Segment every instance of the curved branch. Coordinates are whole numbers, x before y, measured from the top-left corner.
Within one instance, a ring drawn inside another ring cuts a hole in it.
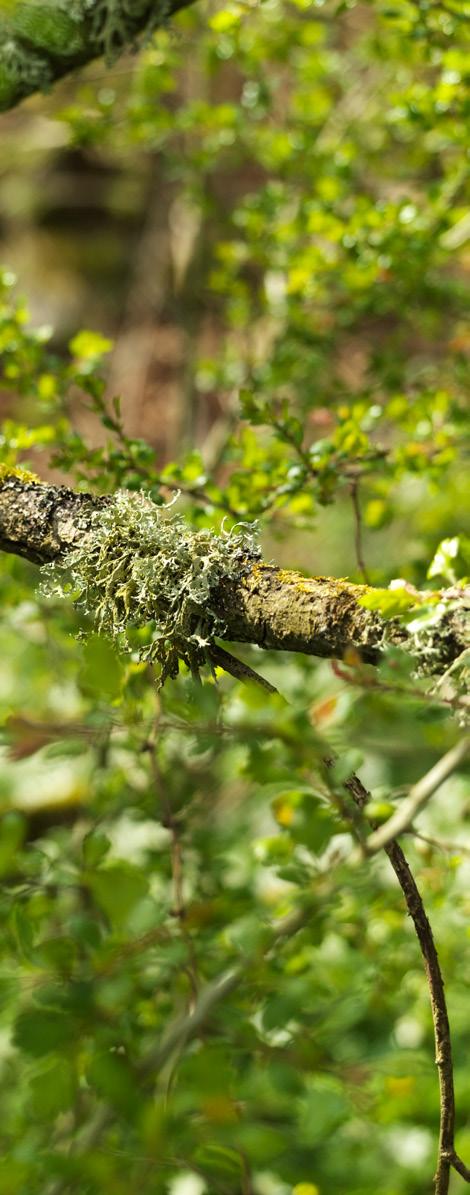
[[[212,593],[212,603],[225,630],[222,639],[252,644],[267,649],[298,652],[325,658],[341,658],[352,648],[364,662],[378,664],[383,642],[394,643],[411,653],[416,651],[406,629],[396,620],[385,621],[378,612],[366,609],[358,603],[368,588],[342,579],[319,576],[307,578],[296,572],[278,568],[273,565],[255,562],[241,572],[240,580],[224,579]],[[0,484],[0,550],[16,554],[41,565],[56,559],[87,537],[95,513],[113,499],[76,492],[66,487],[26,481],[11,475]],[[464,620],[458,612],[436,629],[440,663],[456,659],[465,647],[466,633]]]
[[[434,1178],[434,1195],[448,1195],[451,1168],[455,1168],[466,1181],[470,1183],[470,1172],[456,1153],[454,1145],[455,1123],[455,1103],[451,1038],[443,978],[431,926],[424,908],[422,898],[402,848],[396,841],[382,843],[402,890],[408,911],[412,919],[423,957],[431,1004],[436,1051],[436,1064],[438,1068],[440,1097],[440,1128],[437,1166]],[[354,775],[344,784],[356,804],[362,811],[369,800],[369,794],[358,777]]]

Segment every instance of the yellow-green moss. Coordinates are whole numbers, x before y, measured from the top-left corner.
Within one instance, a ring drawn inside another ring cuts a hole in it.
[[[13,466],[2,463],[0,466],[0,485],[11,479],[16,479],[23,482],[32,482],[41,484],[40,478],[33,472],[20,466]]]

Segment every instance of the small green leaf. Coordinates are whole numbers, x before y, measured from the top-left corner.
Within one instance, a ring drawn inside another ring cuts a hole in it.
[[[390,618],[397,617],[419,604],[419,600],[416,595],[411,594],[404,588],[399,588],[393,590],[382,588],[379,588],[369,591],[358,599],[358,604],[369,610],[380,612],[384,618]]]
[[[83,856],[84,862],[86,867],[93,868],[97,866],[102,860],[109,850],[111,845],[109,838],[104,833],[98,831],[92,831],[84,838],[82,846]]]
[[[82,330],[73,337],[69,344],[69,349],[73,356],[79,360],[90,361],[101,358],[105,354],[111,351],[113,347],[113,341],[96,332],[87,330]]]
[[[59,1050],[72,1041],[76,1035],[76,1025],[72,1018],[65,1016],[58,1010],[50,1011],[32,1007],[21,1012],[16,1021],[14,1031],[14,1044],[25,1053],[36,1057],[40,1057],[54,1050]]]
[[[146,897],[148,890],[148,881],[139,869],[126,862],[115,862],[89,876],[87,882],[99,906],[112,923],[119,925],[125,924],[136,905]]]

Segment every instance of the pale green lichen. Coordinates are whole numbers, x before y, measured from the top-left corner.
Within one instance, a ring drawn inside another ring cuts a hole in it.
[[[0,109],[8,107],[17,97],[35,90],[47,90],[52,81],[52,70],[47,57],[31,48],[24,45],[20,38],[14,36],[10,30],[3,28],[0,24]]]
[[[136,49],[139,39],[146,38],[169,16],[171,5],[169,0],[152,3],[148,0],[16,0],[2,8],[0,16],[0,110],[7,108],[17,100],[36,90],[47,91],[55,78],[62,59],[82,61],[103,53],[109,65],[127,48]]]
[[[116,639],[121,647],[129,647],[127,632],[130,627],[151,627],[150,641],[140,651],[140,658],[161,663],[161,684],[169,676],[177,676],[180,659],[195,673],[210,657],[210,649],[214,636],[223,634],[224,626],[217,612],[214,596],[218,586],[226,579],[240,579],[260,556],[253,527],[239,524],[230,531],[217,534],[210,529],[192,530],[180,516],[170,513],[168,507],[158,507],[145,496],[121,490],[109,504],[93,515],[89,532],[59,563],[44,566],[45,581],[43,589],[48,595],[73,596],[76,605],[92,617],[97,630]]]
[[[31,0],[15,4],[11,14],[10,23],[14,34],[51,55],[68,57],[79,53],[84,47],[85,41],[77,13],[73,15],[60,4],[48,3],[44,0]]]
[[[149,0],[96,0],[92,10],[91,31],[91,38],[97,42],[108,63],[114,62],[124,48],[136,48],[136,28],[139,28],[140,35],[146,38],[161,24],[169,14],[170,6],[168,0],[163,0],[158,4],[149,5]]]

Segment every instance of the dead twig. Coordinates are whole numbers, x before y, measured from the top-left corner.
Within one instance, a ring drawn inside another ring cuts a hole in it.
[[[470,1183],[470,1171],[457,1155],[454,1146],[455,1120],[455,1103],[451,1038],[443,978],[431,926],[425,911],[421,895],[402,849],[397,842],[386,840],[383,845],[404,896],[408,912],[412,919],[423,957],[431,1004],[439,1079],[440,1103],[440,1125],[437,1166],[434,1178],[434,1195],[448,1195],[451,1167]],[[363,811],[369,799],[369,794],[358,777],[354,775],[346,781],[345,786],[357,806]]]

